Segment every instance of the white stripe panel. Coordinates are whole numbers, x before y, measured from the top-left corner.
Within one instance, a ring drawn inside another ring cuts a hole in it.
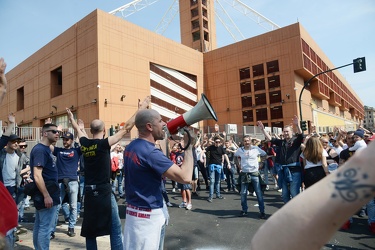
[[[180,87],[167,79],[164,78],[159,75],[155,74],[154,72],[150,72],[150,79],[155,81],[172,90],[180,94],[193,101],[196,101],[198,96]]]
[[[153,104],[152,102],[152,109],[153,109],[159,112],[159,114],[172,119],[176,118],[180,115],[170,111],[170,110],[167,109],[156,104]],[[193,127],[198,129],[198,123],[194,123],[196,124],[190,125]],[[166,120],[165,122],[167,122]]]
[[[169,110],[164,107],[162,107],[156,104],[152,103],[152,109],[154,109],[160,113],[160,115],[162,115],[169,118],[173,119],[179,116],[180,115],[176,113]]]
[[[195,89],[197,89],[197,84],[191,79],[180,73],[179,72],[172,69],[168,68],[158,65],[153,64],[155,66],[169,74],[179,80],[190,86]]]
[[[158,98],[176,106],[180,108],[188,111],[189,110],[193,108],[193,106],[180,101],[177,99],[165,93],[160,91],[160,90],[153,88],[151,88],[151,95],[152,95]]]

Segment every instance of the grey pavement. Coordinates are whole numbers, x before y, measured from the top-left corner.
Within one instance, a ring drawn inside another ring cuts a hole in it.
[[[174,250],[181,249],[185,250],[194,249],[206,250],[211,249],[223,250],[232,249],[249,249],[249,242],[256,231],[265,221],[258,218],[259,214],[256,198],[251,195],[248,198],[249,209],[247,217],[238,217],[241,209],[240,202],[240,197],[238,193],[221,193],[226,198],[223,200],[213,199],[212,203],[207,202],[208,191],[199,191],[200,197],[193,197],[193,207],[191,211],[177,207],[181,202],[181,197],[179,193],[171,193],[170,184],[167,184],[168,195],[171,202],[175,206],[169,208],[170,218],[170,222],[166,232],[165,245],[166,250]],[[367,217],[361,218],[355,215],[353,215],[354,222],[348,231],[338,231],[322,249],[338,249],[342,250],[353,249],[375,249],[375,235],[371,234],[367,225]],[[67,236],[67,224],[59,225],[56,230],[56,238],[51,240],[50,249],[85,249],[85,238],[80,236],[80,227],[82,223],[82,218],[79,218],[75,231],[77,235],[74,237]],[[280,194],[270,186],[270,190],[265,192],[264,198],[268,217],[277,211],[282,205]],[[25,223],[21,225],[28,230],[24,233],[19,235],[20,240],[15,249],[33,249],[32,238],[32,233],[33,223]],[[110,249],[109,236],[98,238],[98,249]],[[125,208],[124,199],[118,201],[120,215],[123,226],[125,222]],[[33,209],[26,211],[26,217],[32,220]],[[288,230],[287,224],[285,226],[280,230]],[[269,235],[269,240],[273,240],[273,236]],[[306,214],[309,211],[299,211]],[[290,235],[290,239],[293,240],[293,235]],[[60,215],[60,221],[64,220]]]

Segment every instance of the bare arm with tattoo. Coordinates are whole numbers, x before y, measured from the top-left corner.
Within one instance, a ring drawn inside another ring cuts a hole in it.
[[[304,192],[294,198],[268,219],[261,227],[254,236],[251,243],[251,250],[263,249],[321,249],[328,242],[333,235],[344,223],[351,216],[357,212],[359,208],[375,196],[375,168],[373,162],[375,162],[375,143],[370,143],[367,148],[355,154],[342,166],[336,171],[312,186]],[[279,230],[284,225],[288,225],[288,230]],[[277,238],[271,241],[269,239],[270,234]],[[290,239],[289,235],[293,235],[293,240]]]

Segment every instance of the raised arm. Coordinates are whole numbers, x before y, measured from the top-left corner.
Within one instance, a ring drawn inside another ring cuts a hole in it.
[[[293,123],[297,129],[297,133],[300,134],[304,133],[303,132],[300,126],[300,121],[299,119],[295,114],[293,118]]]
[[[110,145],[112,145],[118,142],[128,133],[129,133],[135,124],[135,117],[138,111],[143,109],[147,109],[149,106],[151,101],[151,97],[149,96],[147,96],[139,106],[138,109],[132,116],[125,124],[122,129],[120,129],[117,133],[113,135],[108,137],[109,146]]]
[[[87,135],[85,131],[83,130],[85,129],[81,129],[80,125],[75,121],[74,116],[70,109],[68,108],[66,108],[66,109],[68,116],[69,120],[71,123],[73,127],[76,132],[76,134],[78,138],[78,139],[82,137],[87,137]]]
[[[10,113],[8,116],[8,124],[6,129],[4,133],[3,134],[3,135],[8,136],[10,136],[11,135],[15,125],[15,117],[13,113]]]
[[[346,163],[335,171],[294,198],[269,218],[259,229],[253,237],[250,248],[254,250],[263,249],[287,249],[292,250],[307,249],[321,249],[350,216],[356,213],[361,206],[367,203],[370,199],[374,199],[375,191],[375,170],[373,162],[375,162],[375,143],[370,143],[367,148],[355,153]],[[288,230],[280,230],[284,225],[288,225]],[[273,235],[273,241],[269,240],[269,235]],[[290,235],[293,235],[293,240],[290,240]]]
[[[258,120],[257,125],[261,130],[265,137],[266,141],[270,141],[272,139],[268,132],[267,131],[266,132],[263,124],[260,120],[259,122]]]
[[[82,132],[83,136],[88,137],[88,136],[86,132],[84,127],[84,123],[82,119],[78,119],[77,122],[78,126],[80,131]]]
[[[336,140],[341,147],[345,146],[344,145],[343,140],[344,139],[346,135],[346,131],[342,130],[343,129],[338,129],[338,134]]]
[[[0,58],[0,103],[2,102],[4,98],[7,91],[7,81],[5,75],[6,64],[3,58]]]

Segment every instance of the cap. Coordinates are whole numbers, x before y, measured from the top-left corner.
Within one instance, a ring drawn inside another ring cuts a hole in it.
[[[364,138],[364,131],[360,129],[357,129],[354,133],[354,135],[356,135],[362,138]]]
[[[7,141],[21,141],[21,138],[15,134],[11,134],[9,137],[9,140]]]
[[[63,133],[62,138],[71,139],[73,140],[73,134],[69,132],[68,132],[64,134]]]

